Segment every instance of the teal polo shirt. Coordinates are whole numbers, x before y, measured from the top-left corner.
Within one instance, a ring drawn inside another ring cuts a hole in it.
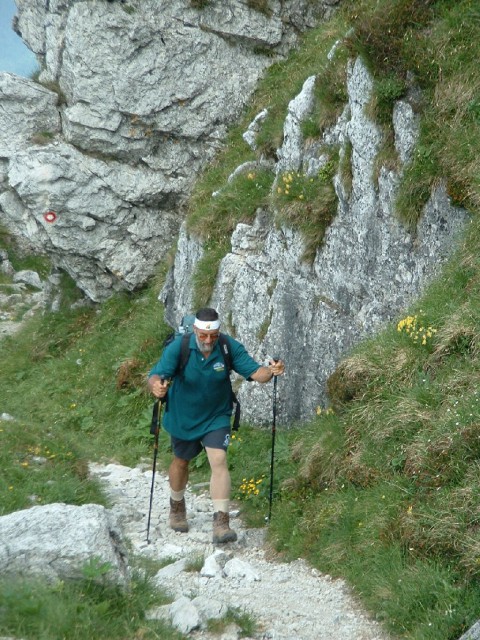
[[[165,348],[160,359],[150,372],[149,377],[155,374],[161,377],[173,379],[168,391],[166,410],[163,415],[163,426],[168,433],[181,440],[199,440],[207,433],[220,428],[229,427],[232,413],[231,391],[225,364],[218,341],[207,359],[198,348],[195,335],[192,333],[189,344],[190,354],[188,361],[182,373],[175,375],[180,356],[182,336],[179,336]],[[252,358],[241,343],[227,335],[234,371],[245,378],[249,378],[261,365]]]

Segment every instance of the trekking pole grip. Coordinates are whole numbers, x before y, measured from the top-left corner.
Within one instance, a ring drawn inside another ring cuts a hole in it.
[[[164,399],[156,398],[154,402],[152,413],[152,417],[150,429],[150,434],[154,435],[158,435],[159,425],[159,415]],[[165,378],[161,377],[160,379],[163,385]]]
[[[272,358],[273,362],[276,363],[280,360],[280,357],[277,355],[273,355]],[[277,375],[273,375],[274,387],[276,387],[277,381],[278,376]]]

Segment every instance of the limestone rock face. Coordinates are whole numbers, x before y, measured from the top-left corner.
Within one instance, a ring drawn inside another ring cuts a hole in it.
[[[304,241],[298,233],[286,227],[273,228],[265,212],[259,211],[254,225],[239,224],[231,237],[231,252],[222,259],[211,302],[223,317],[225,329],[233,332],[260,362],[268,355],[279,355],[286,361],[287,373],[278,383],[278,409],[280,421],[287,424],[312,418],[317,407],[327,404],[326,381],[340,360],[359,341],[402,313],[439,271],[440,265],[450,254],[468,219],[467,212],[452,206],[442,184],[433,191],[414,234],[400,222],[394,211],[394,201],[401,173],[382,168],[377,181],[373,180],[374,166],[382,140],[381,128],[368,118],[364,108],[371,96],[372,81],[364,64],[359,60],[351,62],[348,71],[348,104],[335,126],[324,134],[323,143],[313,147],[302,140],[300,123],[308,114],[313,83],[308,79],[297,97],[291,101],[286,115],[284,142],[278,154],[277,174],[287,170],[311,171],[321,167],[325,145],[338,145],[340,154],[345,154],[349,145],[350,185],[339,172],[334,180],[338,203],[337,214],[327,231],[322,245],[311,264],[303,259]],[[173,325],[188,308],[187,284],[201,254],[197,240],[182,230],[175,263],[161,296],[167,306],[167,316]],[[242,382],[239,392],[244,419],[252,423],[267,424],[272,421],[272,386]],[[393,121],[396,146],[401,164],[411,156],[417,140],[418,126],[411,106],[404,102],[395,107]]]
[[[48,253],[56,266],[65,269],[92,300],[101,301],[120,289],[132,290],[144,283],[175,238],[183,218],[182,206],[199,171],[212,159],[232,121],[239,115],[265,69],[295,45],[297,34],[331,12],[338,0],[318,3],[271,1],[268,15],[252,9],[242,0],[215,1],[198,10],[188,1],[131,0],[128,4],[101,0],[19,0],[15,28],[42,64],[38,82],[0,73],[0,205],[4,224],[31,249]],[[55,221],[44,217],[53,210]]]
[[[178,224],[173,208],[180,196],[181,180],[166,181],[160,173],[151,170],[117,162],[107,162],[84,155],[70,144],[61,144],[31,147],[16,153],[9,163],[8,180],[12,188],[0,194],[0,205],[18,235],[29,240],[30,244],[39,252],[46,249],[57,265],[66,270],[92,300],[100,300],[106,293],[126,287],[133,289],[146,280],[161,256],[169,248]],[[161,217],[158,213],[163,207],[165,211]]]
[[[0,103],[2,107],[0,111],[0,158],[10,157],[11,150],[25,148],[31,145],[34,137],[44,131],[55,133],[59,131],[61,126],[60,117],[57,107],[57,95],[53,92],[38,84],[24,78],[20,78],[12,74],[0,72]]]

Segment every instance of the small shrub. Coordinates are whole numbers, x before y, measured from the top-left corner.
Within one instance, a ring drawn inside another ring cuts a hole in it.
[[[113,565],[108,562],[102,562],[100,557],[92,557],[89,561],[84,564],[82,568],[82,574],[84,578],[88,581],[97,582],[103,582],[105,578],[112,569]]]
[[[211,4],[212,0],[190,0],[190,4],[193,8],[198,9],[202,9],[206,7]]]
[[[62,106],[67,104],[67,99],[65,94],[61,88],[58,82],[50,81],[45,82],[40,82],[41,85],[52,92],[57,94],[57,106]]]
[[[442,430],[430,436],[426,442],[422,439],[416,439],[406,450],[405,474],[413,479],[418,485],[436,488],[441,487],[453,482],[459,483],[463,480],[467,467],[470,463],[474,463],[480,454],[480,426],[474,422],[469,424],[448,424],[446,432]]]
[[[347,140],[344,146],[340,151],[339,156],[339,173],[342,180],[343,186],[347,194],[351,196],[353,182],[352,159],[353,146],[349,140]]]
[[[315,99],[315,107],[312,116],[319,130],[322,132],[330,126],[334,125],[348,101],[348,96],[346,88],[347,68],[346,50],[343,46],[336,55],[334,61],[327,62],[319,71],[316,76],[314,93]]]
[[[274,310],[272,310],[269,315],[262,323],[258,330],[257,334],[257,338],[259,342],[263,341],[267,334],[272,321],[273,311]]]
[[[204,555],[201,553],[197,553],[187,558],[187,561],[185,567],[185,571],[189,572],[196,573],[200,572],[204,564]]]
[[[467,112],[471,117],[473,122],[480,123],[480,97],[476,97],[472,99],[467,103]]]
[[[36,254],[28,254],[17,244],[17,240],[5,228],[0,225],[0,248],[7,250],[8,259],[11,263],[15,271],[28,270],[32,270],[37,272],[42,280],[50,275],[52,267],[50,259],[46,255]]]
[[[249,223],[253,222],[257,209],[266,203],[274,177],[272,172],[260,167],[256,169],[250,169],[238,174],[213,195],[210,193],[197,210],[188,220],[188,229],[209,243],[213,244],[229,237],[239,222]]]
[[[328,396],[334,410],[339,411],[348,403],[362,395],[368,385],[368,381],[371,376],[372,370],[371,364],[363,356],[353,356],[342,361],[327,380],[327,390]]]
[[[471,200],[470,187],[466,179],[456,176],[454,177],[448,177],[446,186],[447,192],[453,206],[468,208],[472,208],[473,204]]]
[[[389,76],[375,79],[374,85],[373,102],[371,107],[372,117],[381,124],[391,125],[393,109],[395,101],[399,100],[406,92],[406,84],[404,80],[393,74]]]
[[[208,631],[217,634],[221,634],[229,625],[236,625],[240,630],[241,637],[253,637],[257,629],[257,624],[250,614],[238,608],[231,607],[224,618],[220,619],[212,619],[208,620],[207,627]]]
[[[439,331],[436,337],[435,346],[428,364],[428,366],[436,366],[447,358],[453,355],[457,355],[463,357],[469,357],[476,356],[479,350],[479,337],[477,333],[475,313],[472,308],[471,303],[469,301],[449,317],[445,324]]]
[[[352,484],[352,486],[365,488],[370,487],[377,481],[380,475],[379,471],[374,467],[363,460],[364,449],[360,444],[355,448],[350,448],[349,454],[340,463],[339,469],[346,481]]]
[[[145,386],[145,382],[147,373],[145,363],[139,359],[134,357],[126,359],[120,363],[116,372],[116,389],[127,389],[131,390],[140,388]]]
[[[404,56],[405,47],[412,38],[412,30],[419,30],[421,25],[427,25],[433,16],[430,1],[422,2],[415,0],[388,0],[382,3],[354,2],[349,10],[349,16],[353,29],[351,33],[346,40],[347,46],[352,54],[365,56],[372,66],[376,76],[393,73],[402,73],[406,71]]]
[[[422,213],[423,209],[430,197],[439,172],[437,152],[433,145],[421,139],[416,148],[411,162],[405,167],[395,204],[397,214],[410,228],[414,229]]]
[[[304,139],[315,138],[319,138],[321,134],[321,129],[317,121],[313,117],[309,117],[301,123],[301,127],[302,135]]]
[[[269,0],[247,0],[247,6],[254,10],[264,14],[269,18],[273,13],[269,5]]]
[[[317,251],[321,245],[327,229],[336,214],[338,202],[332,180],[338,162],[330,159],[319,171],[315,177],[304,173],[288,171],[281,176],[274,195],[274,202],[278,210],[278,219],[300,230],[303,236],[305,244],[304,260],[313,261]]]
[[[49,131],[41,131],[31,136],[30,141],[34,144],[41,145],[45,145],[51,143],[54,138],[54,134]]]

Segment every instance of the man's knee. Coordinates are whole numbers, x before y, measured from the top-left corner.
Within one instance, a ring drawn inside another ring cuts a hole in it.
[[[226,452],[222,449],[206,448],[207,456],[211,467],[221,468],[227,466],[227,459]]]
[[[175,456],[172,461],[172,465],[178,469],[181,470],[185,471],[188,469],[189,465],[189,461]]]

